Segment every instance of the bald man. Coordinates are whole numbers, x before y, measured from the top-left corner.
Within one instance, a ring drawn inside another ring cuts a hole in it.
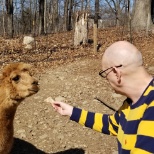
[[[113,44],[107,48],[103,56],[102,61],[102,68],[103,70],[98,74],[107,79],[111,86],[115,91],[115,92],[123,95],[127,97],[120,109],[112,115],[91,112],[71,106],[63,102],[51,102],[54,109],[62,115],[66,115],[70,116],[70,119],[85,126],[106,134],[117,136],[119,154],[149,154],[154,153],[154,78],[149,74],[147,72],[143,66],[142,56],[139,50],[132,44],[128,42],[124,41],[120,41]]]

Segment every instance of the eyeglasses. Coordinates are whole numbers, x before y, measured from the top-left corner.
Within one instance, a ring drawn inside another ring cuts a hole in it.
[[[107,70],[101,70],[99,73],[100,76],[104,78],[108,77],[107,76],[112,70],[107,73],[105,72],[111,69],[113,69],[113,67],[118,67],[116,68],[121,67],[123,66],[121,65],[117,65],[119,66],[115,66],[105,69]]]

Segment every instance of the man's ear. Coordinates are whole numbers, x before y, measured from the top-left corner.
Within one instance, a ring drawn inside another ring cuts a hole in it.
[[[120,69],[116,68],[118,67],[113,67],[113,71],[117,79],[117,81],[120,85],[121,81],[121,73]]]

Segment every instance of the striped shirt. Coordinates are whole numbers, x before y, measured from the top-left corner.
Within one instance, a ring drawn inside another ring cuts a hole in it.
[[[73,108],[73,112],[70,118],[70,119],[79,123],[80,124],[100,132],[111,135],[117,136],[119,154],[149,154],[154,153],[154,78],[149,84],[138,101],[134,104],[132,104],[132,101],[128,98],[126,99],[120,109],[112,115],[103,114],[99,113],[95,113],[83,110],[75,107]]]

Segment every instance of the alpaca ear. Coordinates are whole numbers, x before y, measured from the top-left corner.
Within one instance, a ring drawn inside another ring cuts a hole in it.
[[[28,71],[32,69],[32,65],[28,64],[25,64],[25,63],[21,65],[21,70],[24,71]]]

